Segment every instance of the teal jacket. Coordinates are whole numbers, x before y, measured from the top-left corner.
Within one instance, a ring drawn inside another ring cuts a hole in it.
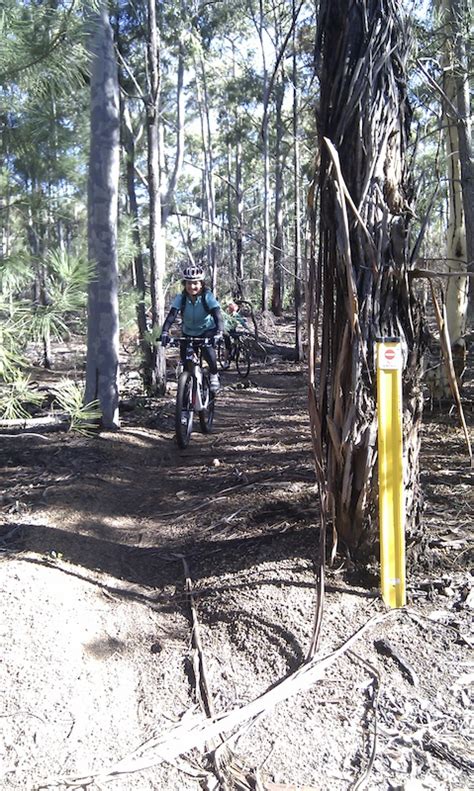
[[[224,328],[220,304],[211,291],[207,290],[206,293],[205,304],[202,295],[198,295],[194,302],[187,294],[183,311],[182,309],[183,296],[181,292],[175,297],[171,305],[169,313],[163,325],[163,332],[168,332],[169,328],[176,318],[178,313],[182,310],[183,334],[191,336],[200,336],[210,331],[223,332]]]

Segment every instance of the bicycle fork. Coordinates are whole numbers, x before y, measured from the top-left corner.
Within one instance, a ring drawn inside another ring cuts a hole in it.
[[[204,395],[203,388],[203,373],[201,367],[198,365],[194,364],[191,371],[191,365],[188,370],[192,377],[192,404],[191,408],[195,411],[199,412],[207,408],[209,403],[209,389]]]

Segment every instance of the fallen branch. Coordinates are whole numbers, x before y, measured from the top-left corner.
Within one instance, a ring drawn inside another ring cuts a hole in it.
[[[192,625],[192,645],[194,654],[193,663],[193,668],[197,698],[200,706],[205,716],[211,719],[215,717],[214,705],[207,678],[206,662],[201,639],[200,629],[189,568],[186,558],[182,555],[181,559],[183,564],[185,577],[185,589],[191,613]],[[228,748],[217,756],[217,748],[225,741],[219,733],[217,742],[212,738],[205,752],[211,752],[214,756],[214,766],[215,774],[224,790],[228,787],[226,775],[227,766],[232,758]]]
[[[45,417],[21,419],[0,420],[0,434],[15,432],[29,432],[30,429],[40,429],[43,431],[65,431],[69,430],[71,423],[70,416],[64,415],[54,416],[50,415]]]
[[[238,787],[240,791],[250,791],[259,787],[259,778],[255,773],[245,769],[232,751],[223,735],[219,733],[219,739],[211,740],[206,750],[213,760],[215,774],[218,779],[221,791],[228,791],[229,788]],[[213,700],[207,678],[207,667],[201,638],[201,634],[189,568],[185,557],[181,556],[185,574],[186,584],[185,588],[191,612],[192,622],[192,641],[194,652],[193,670],[195,678],[198,701],[204,714],[209,718],[216,718]],[[238,781],[237,786],[234,781]]]
[[[346,640],[340,647],[322,658],[315,657],[306,661],[295,671],[273,686],[257,698],[242,706],[209,718],[196,714],[186,715],[179,724],[167,732],[152,738],[141,745],[132,753],[108,768],[98,772],[80,776],[67,776],[49,780],[40,785],[36,786],[36,790],[64,786],[68,788],[81,788],[99,782],[107,782],[121,775],[133,773],[153,768],[164,761],[168,761],[195,748],[203,748],[206,742],[236,728],[244,723],[272,710],[275,706],[311,686],[322,678],[327,670],[342,656],[371,628],[398,614],[399,610],[392,611],[375,615]]]
[[[447,761],[457,768],[460,769],[470,771],[474,770],[474,760],[457,753],[453,750],[444,742],[439,741],[433,737],[430,733],[425,732],[423,736],[422,743],[424,749],[430,752],[438,757]]]
[[[423,278],[427,279],[436,278],[465,277],[474,277],[474,273],[466,272],[447,272],[443,273],[439,272],[433,272],[433,271],[416,268],[407,272],[409,280],[419,278]]]
[[[371,675],[373,680],[370,703],[368,711],[372,714],[373,724],[373,743],[367,766],[361,777],[359,777],[351,787],[352,791],[361,791],[365,786],[372,771],[375,760],[377,749],[378,732],[377,723],[378,698],[381,685],[381,680],[378,672],[375,667],[362,657],[356,653],[351,651],[350,654],[353,658],[366,668]]]

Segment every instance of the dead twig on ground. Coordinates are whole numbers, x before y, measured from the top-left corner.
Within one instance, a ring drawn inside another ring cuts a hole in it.
[[[189,567],[186,559],[183,555],[181,558],[184,570],[185,580],[185,589],[191,614],[192,626],[193,666],[196,696],[201,709],[207,717],[212,719],[216,716],[211,692],[209,687],[205,656],[202,645],[200,628],[198,619]],[[218,743],[211,738],[206,751],[214,756],[214,771],[223,791],[227,791],[228,785],[226,776],[231,758],[230,750],[226,749],[217,756]],[[225,739],[218,733],[217,738],[222,743]]]
[[[400,668],[402,672],[408,679],[413,686],[418,686],[419,682],[418,675],[406,658],[401,654],[400,650],[385,638],[384,638],[374,641],[374,645],[377,651],[384,655],[387,655],[392,657]]]
[[[204,508],[208,508],[210,503],[214,503],[222,499],[226,499],[227,494],[252,486],[263,486],[274,485],[280,487],[282,484],[281,480],[277,480],[273,471],[270,475],[266,475],[261,478],[254,479],[250,481],[246,481],[227,488],[222,490],[215,496],[209,496],[203,503],[201,496],[199,504],[193,507],[187,507],[185,512],[177,511],[161,513],[159,517],[173,517],[182,518],[187,516],[191,513],[200,510]],[[278,469],[278,475],[286,471],[295,469],[295,464],[285,466]],[[266,483],[265,479],[272,478],[273,483]],[[284,484],[294,483],[294,481],[289,481]]]
[[[374,666],[362,657],[356,653],[351,651],[350,655],[366,669],[372,677],[372,683],[370,693],[370,699],[367,714],[367,718],[372,713],[373,727],[373,743],[367,766],[363,774],[351,787],[351,791],[361,791],[365,786],[371,773],[375,760],[377,748],[378,733],[377,720],[378,700],[381,684],[380,675]]]
[[[424,749],[432,753],[438,757],[449,762],[457,768],[469,771],[474,770],[474,760],[464,756],[456,752],[445,743],[447,742],[442,742],[432,736],[429,732],[425,732],[422,739],[422,744]]]

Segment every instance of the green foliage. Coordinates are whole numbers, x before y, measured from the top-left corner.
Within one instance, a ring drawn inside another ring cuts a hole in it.
[[[155,326],[150,330],[145,333],[145,341],[149,343],[152,346],[158,346],[161,336],[161,327]]]
[[[83,317],[87,299],[87,285],[94,272],[93,266],[82,257],[70,255],[61,250],[50,251],[44,260],[43,284],[44,304],[23,300],[17,304],[15,312],[16,323],[31,340],[39,342],[46,338],[59,339],[67,337],[72,326],[77,326]]]
[[[118,232],[118,259],[119,271],[122,273],[130,270],[134,258],[138,252],[137,246],[134,238],[135,226],[135,219],[130,215],[124,215],[120,220]]]
[[[24,344],[21,339],[21,326],[18,321],[16,313],[16,305],[12,301],[9,294],[0,297],[0,380],[10,381],[13,378],[16,370],[24,365],[24,361],[22,352]]]
[[[30,385],[29,379],[23,372],[25,365],[25,349],[29,341],[40,342],[46,339],[61,339],[68,335],[72,327],[77,327],[84,315],[87,293],[87,285],[93,270],[91,266],[84,258],[68,255],[62,251],[50,251],[43,261],[43,286],[46,304],[35,303],[24,298],[24,293],[33,276],[31,262],[24,255],[2,260],[0,267],[0,283],[2,294],[0,301],[0,415],[4,418],[29,417],[28,404],[38,404],[38,395]]]
[[[101,417],[101,412],[98,401],[93,401],[84,405],[84,390],[71,380],[63,379],[51,390],[55,400],[61,411],[66,412],[69,417],[71,422],[70,429],[83,434],[89,434],[96,430],[99,421]]]
[[[139,302],[141,298],[137,290],[126,286],[124,283],[121,287],[119,295],[119,305],[120,327],[121,331],[127,332],[133,328],[136,328],[137,308]]]
[[[30,418],[32,414],[28,410],[28,405],[40,405],[45,397],[35,389],[30,380],[30,378],[18,370],[15,370],[9,380],[0,383],[0,419],[4,419],[8,420],[13,419]]]
[[[83,70],[86,65],[86,57],[81,32],[83,28],[80,13],[82,3],[69,3],[64,8],[60,5],[54,6],[48,3],[30,3],[19,0],[3,0],[0,12],[0,84],[8,84],[16,81],[32,95],[43,96],[53,88],[59,93],[76,89],[83,81]]]
[[[0,260],[0,292],[5,299],[12,299],[19,295],[30,285],[34,277],[31,263],[28,257],[24,252]],[[10,305],[6,312],[11,313],[12,309]]]

